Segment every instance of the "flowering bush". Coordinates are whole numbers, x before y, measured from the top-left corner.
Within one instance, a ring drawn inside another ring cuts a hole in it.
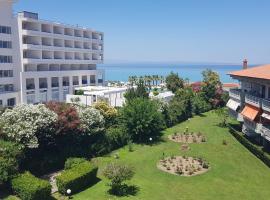
[[[80,121],[76,108],[70,104],[57,102],[48,102],[46,105],[47,107],[58,115],[58,119],[56,125],[57,128],[56,133],[58,135],[64,135],[70,133],[78,132]]]
[[[24,104],[15,106],[12,110],[8,109],[2,114],[0,118],[0,122],[2,126],[2,134],[11,140],[23,145],[24,147],[33,148],[37,148],[39,145],[39,140],[49,138],[54,130],[54,125],[57,120],[57,115],[51,111],[42,104],[34,105],[27,105]]]
[[[100,132],[104,130],[104,127],[105,123],[104,118],[98,110],[94,108],[80,105],[81,106],[76,106],[78,114],[80,121],[80,128],[82,131],[83,132],[88,135],[93,135]]]

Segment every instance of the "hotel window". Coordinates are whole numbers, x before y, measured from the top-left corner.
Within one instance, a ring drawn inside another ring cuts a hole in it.
[[[63,86],[69,86],[69,77],[63,77],[63,81],[62,82]]]
[[[11,27],[5,26],[0,26],[0,33],[7,34],[11,34]]]
[[[34,78],[30,78],[26,79],[26,88],[27,90],[31,90],[35,89],[35,85]]]
[[[0,55],[0,63],[12,63],[12,56],[8,56]]]
[[[15,106],[16,103],[16,99],[15,98],[11,98],[7,100],[7,105],[8,107],[12,107]]]
[[[96,80],[95,75],[90,75],[90,84],[95,84],[96,82]]]
[[[0,107],[3,107],[3,100],[0,100]]]
[[[99,74],[98,77],[98,83],[103,83],[103,78],[102,74]]]
[[[0,93],[9,92],[10,92],[14,91],[14,87],[13,84],[7,84],[3,85],[0,85]]]
[[[52,77],[51,80],[51,87],[59,87],[59,78],[57,77]]]
[[[74,76],[72,77],[73,79],[73,85],[79,85],[79,83],[78,76]]]
[[[47,78],[39,78],[39,87],[40,89],[44,89],[47,88]]]
[[[0,70],[0,78],[9,77],[13,77],[13,71],[11,70]]]
[[[12,44],[11,41],[4,41],[0,40],[0,48],[12,48]]]
[[[87,84],[87,76],[82,76],[82,84]]]

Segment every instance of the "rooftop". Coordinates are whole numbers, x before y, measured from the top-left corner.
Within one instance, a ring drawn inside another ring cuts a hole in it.
[[[270,64],[266,64],[268,65],[264,65],[251,68],[241,70],[237,71],[235,71],[228,73],[230,76],[243,77],[248,77],[252,78],[263,79],[270,80]]]

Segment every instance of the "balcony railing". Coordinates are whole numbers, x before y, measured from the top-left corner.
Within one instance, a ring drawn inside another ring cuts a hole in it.
[[[240,90],[242,89],[230,89],[229,92],[229,96],[236,99],[241,100],[241,99],[243,95],[242,91]]]
[[[250,94],[246,94],[245,97],[245,102],[252,105],[257,107],[261,107],[262,103],[262,99],[261,98]]]
[[[262,137],[266,137],[270,139],[270,127],[262,126]]]
[[[270,112],[270,101],[265,99],[263,99],[262,102],[262,109],[267,111]]]
[[[257,133],[261,134],[262,128],[262,124],[247,120],[244,120],[244,125],[249,129]]]

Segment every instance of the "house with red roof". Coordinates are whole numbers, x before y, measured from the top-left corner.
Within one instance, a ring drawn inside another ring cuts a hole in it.
[[[246,135],[255,139],[260,142],[266,147],[270,147],[270,64],[249,68],[248,68],[246,59],[244,61],[242,70],[230,72],[229,75],[234,79],[238,80],[240,84],[240,88],[234,88],[229,90],[229,94],[230,98],[226,106],[229,108],[229,114],[234,117],[239,121],[243,122],[242,131]]]

